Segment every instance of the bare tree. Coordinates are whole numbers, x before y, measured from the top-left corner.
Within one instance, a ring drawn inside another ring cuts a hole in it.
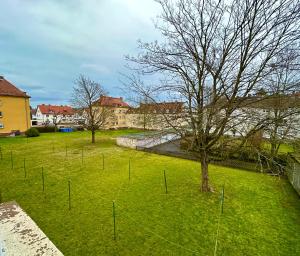
[[[57,132],[57,128],[60,123],[62,118],[61,117],[59,114],[54,112],[53,115],[53,119],[52,119],[54,127],[54,131]]]
[[[82,110],[83,116],[85,119],[84,127],[88,130],[90,130],[92,134],[92,143],[95,143],[95,132],[99,129],[104,127],[110,115],[110,110],[106,108],[99,106],[99,100],[101,95],[105,95],[105,91],[99,83],[95,82],[84,76],[80,75],[78,79],[75,82],[76,86],[73,89],[73,93],[71,101],[75,107]]]
[[[292,141],[300,134],[300,89],[300,77],[299,72],[300,68],[299,63],[300,57],[298,49],[286,49],[273,61],[275,62],[271,64],[273,71],[268,77],[264,85],[267,95],[265,95],[267,108],[269,117],[272,121],[272,124],[265,128],[265,132],[267,133],[271,147],[270,154],[271,152],[271,160],[277,157],[281,144],[289,140]]]
[[[245,103],[249,94],[257,91],[259,85],[271,70],[269,64],[283,49],[293,44],[299,37],[299,17],[300,13],[298,0],[163,0],[157,0],[162,12],[157,21],[156,28],[161,31],[163,42],[139,43],[140,53],[137,57],[127,56],[130,68],[137,72],[129,79],[128,83],[132,91],[150,99],[155,102],[167,97],[184,102],[186,106],[185,121],[180,125],[173,125],[173,129],[179,134],[184,136],[188,133],[192,139],[191,146],[198,151],[201,163],[202,191],[212,191],[209,182],[208,167],[210,152],[222,136],[231,129],[238,109]],[[140,83],[140,77],[159,73],[161,78],[159,83],[153,83],[147,78],[148,84]]]

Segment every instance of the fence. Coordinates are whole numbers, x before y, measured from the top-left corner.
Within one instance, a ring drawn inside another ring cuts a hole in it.
[[[287,159],[287,163],[286,172],[289,180],[292,185],[299,195],[300,195],[300,161],[299,156],[297,159],[296,155],[289,153]]]
[[[30,149],[30,154],[25,154],[21,149],[15,150],[8,148],[0,152],[0,188],[3,199],[15,197],[21,199],[26,207],[36,213],[42,212],[37,219],[43,220],[44,215],[47,225],[53,227],[52,236],[57,238],[57,246],[68,255],[94,255],[98,254],[115,255],[215,255],[224,254],[235,245],[247,241],[246,254],[252,255],[257,254],[256,248],[258,243],[263,248],[268,248],[273,238],[264,233],[255,234],[254,225],[239,225],[235,227],[234,223],[240,223],[244,218],[236,212],[236,201],[231,199],[235,194],[227,186],[218,193],[206,200],[206,195],[202,200],[197,196],[196,201],[191,201],[195,187],[188,185],[187,193],[179,194],[174,189],[181,186],[176,183],[181,177],[177,173],[165,171],[165,162],[158,174],[147,178],[149,170],[144,171],[147,162],[135,157],[135,151],[131,151],[130,158],[122,159],[125,155],[119,154],[117,150],[109,151],[102,147],[85,147],[81,145],[75,148],[62,144],[45,147],[39,153],[38,159]],[[255,202],[256,206],[262,211],[267,208],[265,202],[266,198],[262,197],[261,203]],[[63,241],[62,237],[73,237],[73,241]],[[273,219],[267,226],[276,226]],[[116,166],[116,158],[121,160]],[[209,209],[205,207],[208,200]],[[232,242],[234,236],[239,238]],[[90,182],[96,178],[98,182]],[[8,184],[1,188],[2,183]],[[17,191],[22,191],[19,196]],[[238,254],[244,254],[240,250]],[[58,237],[57,233],[63,234]],[[12,184],[14,189],[10,189]]]
[[[250,171],[259,172],[261,172],[261,169],[258,163],[252,162],[248,162],[240,160],[233,159],[217,160],[211,159],[210,162],[212,164],[218,165],[226,167],[242,169]],[[185,159],[196,161],[200,161],[200,158],[188,152],[177,150],[179,151],[169,151],[165,149],[161,149],[157,147],[150,148],[140,147],[136,147],[136,149],[141,151],[163,155]],[[265,166],[263,166],[264,170]]]

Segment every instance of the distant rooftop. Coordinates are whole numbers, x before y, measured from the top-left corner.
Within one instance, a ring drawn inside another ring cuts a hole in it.
[[[101,96],[99,100],[97,102],[100,106],[117,107],[129,107],[129,105],[125,102],[124,102],[122,97],[113,97],[105,96]]]
[[[69,106],[57,105],[49,105],[42,104],[37,106],[37,108],[39,108],[43,115],[44,114],[53,114],[60,115],[58,114],[65,115],[73,115],[75,111],[74,110],[73,108]]]
[[[175,101],[173,102],[168,102],[148,103],[141,103],[139,107],[135,108],[131,108],[129,111],[129,113],[149,113],[164,114],[168,113],[172,114],[178,114],[183,112],[184,108],[184,104],[183,102],[179,102]]]

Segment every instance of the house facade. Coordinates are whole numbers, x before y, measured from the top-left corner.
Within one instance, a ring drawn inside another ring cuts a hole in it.
[[[289,95],[260,95],[250,96],[244,101],[242,105],[233,112],[231,119],[227,126],[225,134],[232,136],[244,136],[249,133],[249,131],[257,126],[262,126],[263,137],[270,138],[275,131],[277,136],[284,138],[300,138],[300,93],[293,93]]]
[[[130,108],[126,115],[127,127],[131,128],[135,128],[149,130],[155,130],[172,129],[172,127],[179,127],[185,123],[184,118],[183,120],[184,114],[184,103],[180,102],[162,102],[160,103],[154,103],[140,104],[140,106],[136,108]]]
[[[23,133],[31,127],[30,110],[30,97],[24,92],[19,89],[7,80],[2,76],[0,76],[0,135],[8,135],[16,133]]]
[[[104,109],[108,112],[108,115],[105,121],[104,129],[117,129],[129,127],[127,126],[126,117],[127,113],[130,107],[123,99],[122,97],[119,97],[101,96],[97,102],[95,102],[95,108]]]

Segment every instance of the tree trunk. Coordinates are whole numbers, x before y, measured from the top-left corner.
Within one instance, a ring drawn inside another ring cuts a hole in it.
[[[201,188],[202,192],[209,192],[211,191],[211,187],[209,185],[208,168],[208,159],[207,154],[204,150],[201,154],[201,175],[202,179],[201,184]]]
[[[95,143],[95,130],[92,130],[92,143]]]

